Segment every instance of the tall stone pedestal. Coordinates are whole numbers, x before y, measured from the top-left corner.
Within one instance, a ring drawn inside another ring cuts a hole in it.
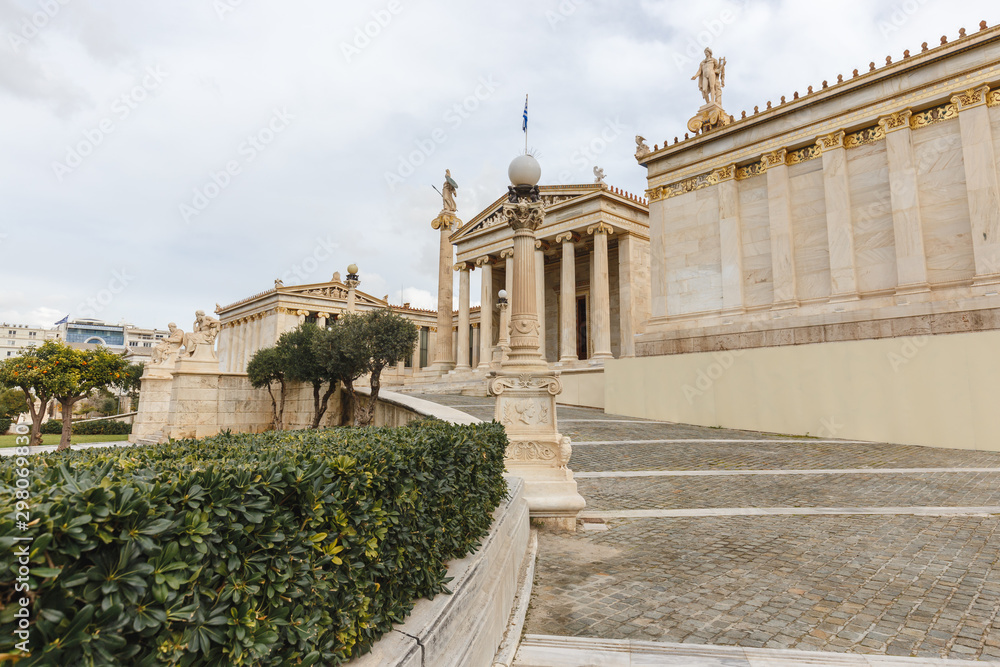
[[[441,374],[447,373],[456,367],[453,351],[453,279],[454,253],[450,238],[451,229],[461,226],[462,222],[454,213],[443,211],[431,222],[432,228],[440,231],[438,303],[437,332],[431,369]]]
[[[131,433],[128,438],[129,442],[161,442],[164,438],[164,432],[169,416],[173,378],[172,370],[156,365],[148,364],[145,368],[141,381],[141,387],[136,416]]]
[[[731,122],[729,114],[724,110],[720,104],[714,102],[710,102],[700,107],[697,114],[688,121],[687,126],[690,131],[695,134],[709,131],[716,128],[728,126]]]
[[[490,379],[488,390],[496,399],[495,419],[504,425],[508,435],[509,443],[506,454],[506,466],[509,472],[525,479],[525,494],[531,517],[540,520],[554,528],[571,531],[575,530],[577,515],[587,504],[577,490],[577,485],[568,464],[571,453],[570,439],[558,433],[556,418],[556,397],[562,390],[561,382],[554,372],[512,373],[501,370]]]

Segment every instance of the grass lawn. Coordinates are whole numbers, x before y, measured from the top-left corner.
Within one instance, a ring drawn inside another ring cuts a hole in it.
[[[71,444],[80,444],[102,442],[124,441],[128,439],[128,435],[77,435],[72,437]],[[4,435],[0,437],[0,448],[11,447],[15,446],[15,439],[19,436],[13,435]],[[60,435],[56,434],[43,434],[43,445],[59,445]]]

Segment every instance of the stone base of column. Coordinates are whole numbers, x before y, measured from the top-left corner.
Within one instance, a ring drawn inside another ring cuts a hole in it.
[[[509,441],[505,459],[506,467],[510,473],[525,479],[525,495],[532,519],[540,519],[553,528],[575,531],[577,515],[587,504],[579,492],[568,463],[572,452],[570,439],[557,431],[555,397],[562,391],[561,382],[554,372],[526,372],[522,369],[506,368],[492,374],[488,381],[488,393],[496,398],[495,419],[505,426]]]
[[[980,275],[975,277],[972,286],[979,286],[1000,284],[1000,273],[994,274]]]

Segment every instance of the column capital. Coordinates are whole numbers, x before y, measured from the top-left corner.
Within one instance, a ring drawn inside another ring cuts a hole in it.
[[[817,148],[821,154],[827,150],[840,149],[844,149],[844,142],[846,134],[845,130],[840,130],[840,131],[821,136],[816,141]]]
[[[460,219],[452,213],[442,212],[431,223],[432,228],[435,230],[439,230],[450,231],[454,227],[460,227],[462,223]]]
[[[550,244],[544,240],[539,239],[535,241],[535,250],[541,250],[544,252],[550,249]]]
[[[480,257],[479,257],[474,260],[475,265],[481,267],[487,265],[492,265],[495,259],[490,255],[485,255]]]
[[[330,313],[324,312],[319,312],[318,315],[319,318],[328,319],[331,317]]]
[[[467,271],[471,271],[475,269],[475,263],[468,261],[456,263],[453,268],[455,272]]]
[[[961,93],[955,95],[951,98],[951,102],[955,104],[959,112],[982,105],[987,104],[990,90],[987,84],[977,88],[971,88]]]
[[[297,310],[295,314],[301,316],[309,316],[311,311],[303,309],[299,309],[301,310]]]
[[[762,168],[765,170],[772,167],[783,166],[784,167],[787,155],[787,148],[782,148],[777,150],[763,154],[761,158]]]
[[[554,241],[557,243],[575,243],[580,240],[580,236],[576,232],[569,231],[556,235]]]
[[[708,181],[713,184],[715,184],[730,180],[735,180],[736,172],[736,163],[717,168],[712,170],[708,177]]]
[[[514,248],[507,248],[500,251],[499,254],[500,259],[513,258],[514,254]]]
[[[602,233],[609,235],[613,235],[615,231],[614,227],[604,222],[600,222],[596,224],[589,226],[587,230],[587,235],[594,235]]]
[[[884,116],[879,118],[878,123],[886,134],[899,130],[910,128],[910,118],[913,112],[907,109]]]

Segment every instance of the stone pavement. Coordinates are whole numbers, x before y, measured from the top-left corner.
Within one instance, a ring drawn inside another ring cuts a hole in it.
[[[559,408],[560,430],[575,440],[571,467],[580,474],[579,489],[588,502],[585,529],[573,534],[540,533],[534,592],[525,627],[526,635],[587,638],[640,644],[652,642],[740,648],[749,655],[754,649],[787,649],[857,656],[858,664],[881,663],[879,656],[915,656],[937,665],[936,659],[1000,661],[1000,453],[798,438],[629,419],[585,408]],[[486,420],[492,419],[491,398],[422,395]],[[658,512],[710,510],[707,516],[657,516]],[[640,664],[710,664],[680,659],[651,659]],[[622,518],[630,510],[651,510],[651,518]],[[938,516],[928,506],[951,514]],[[846,514],[866,507],[864,515]],[[747,510],[766,514],[745,517]]]

